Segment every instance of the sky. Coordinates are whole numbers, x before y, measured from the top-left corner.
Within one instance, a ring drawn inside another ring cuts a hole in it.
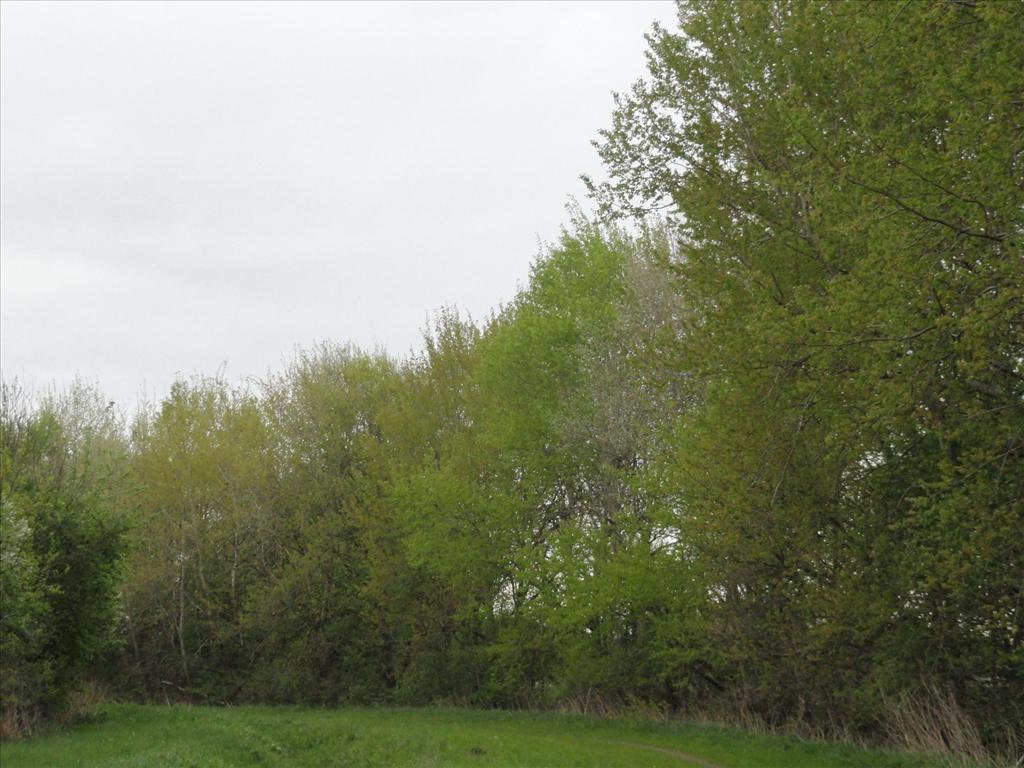
[[[422,330],[441,307],[454,306],[479,321],[514,296],[544,244],[558,240],[572,196],[589,209],[580,174],[604,176],[592,140],[611,123],[614,91],[626,91],[645,71],[645,34],[655,20],[672,27],[676,10],[669,2],[374,3],[6,2],[0,3],[0,366],[4,380],[17,379],[31,389],[62,388],[77,378],[97,385],[126,411],[165,395],[176,378],[220,373],[231,382],[257,380],[283,368],[296,350],[322,342],[349,342],[402,356],[421,348]]]

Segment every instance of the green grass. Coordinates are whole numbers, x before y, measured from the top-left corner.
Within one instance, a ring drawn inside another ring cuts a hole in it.
[[[95,721],[29,741],[0,745],[2,768],[96,766],[115,768],[257,766],[335,766],[347,768],[517,767],[686,768],[714,766],[724,768],[824,768],[828,767],[929,768],[937,764],[899,754],[865,750],[843,745],[810,743],[784,737],[756,736],[729,729],[680,723],[641,723],[567,715],[446,709],[320,709],[279,707],[205,708],[110,705],[103,707]]]

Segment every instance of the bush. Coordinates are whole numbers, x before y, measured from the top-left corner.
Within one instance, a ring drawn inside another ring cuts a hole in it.
[[[122,504],[124,447],[116,416],[94,391],[78,386],[62,397],[32,403],[17,388],[4,385],[0,418],[0,606],[0,695],[4,738],[30,733],[41,720],[59,714],[83,679],[89,663],[110,645],[117,612],[116,592],[120,577],[125,525],[118,508]]]

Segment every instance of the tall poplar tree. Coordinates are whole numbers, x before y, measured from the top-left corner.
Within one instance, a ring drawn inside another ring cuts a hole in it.
[[[706,383],[706,405],[681,428],[674,476],[686,499],[685,531],[706,570],[717,611],[716,635],[729,650],[731,687],[771,717],[842,714],[864,723],[878,716],[878,693],[928,684],[946,688],[989,723],[1021,717],[1024,694],[1024,323],[1024,5],[1000,2],[835,3],[827,2],[724,3],[696,0],[679,5],[680,30],[657,29],[651,37],[650,78],[619,98],[613,126],[599,144],[613,181],[594,190],[611,213],[666,209],[680,226],[679,284],[696,317],[679,351],[680,365],[700,372]]]

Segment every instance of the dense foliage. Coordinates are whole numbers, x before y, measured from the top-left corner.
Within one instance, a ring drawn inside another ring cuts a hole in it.
[[[561,241],[543,254],[517,298],[480,326],[446,310],[426,334],[424,353],[403,361],[330,344],[301,355],[276,379],[244,392],[207,378],[179,382],[162,403],[137,417],[128,443],[46,408],[31,416],[4,415],[4,700],[66,689],[99,642],[118,548],[110,510],[131,508],[134,522],[121,604],[123,651],[106,673],[122,691],[149,698],[326,703],[455,701],[505,706],[642,701],[673,709],[714,708],[781,722],[883,735],[900,703],[930,699],[973,717],[991,742],[1024,720],[1024,5],[998,2],[844,3],[722,3],[683,3],[679,30],[651,34],[650,78],[619,99],[613,127],[598,144],[612,181],[594,189],[607,217],[631,216],[636,234],[578,217]],[[118,461],[92,461],[100,434]],[[106,484],[103,467],[116,467],[132,481]],[[55,445],[75,471],[54,466]]]
[[[79,385],[60,398],[45,398],[36,408],[17,386],[3,386],[0,421],[0,671],[0,700],[3,708],[0,735],[30,730],[38,720],[61,710],[90,663],[110,647],[118,613],[117,590],[122,574],[127,484],[124,460],[127,448],[119,418],[95,391]]]
[[[777,715],[799,709],[819,718],[838,712],[859,722],[871,719],[883,694],[934,677],[987,720],[1024,715],[1024,289],[1024,7],[1018,3],[774,4],[695,2],[681,8],[682,32],[659,31],[652,37],[651,78],[619,101],[615,125],[599,148],[614,177],[600,192],[608,210],[628,211],[667,203],[680,225],[680,293],[697,318],[680,358],[705,384],[703,405],[680,424],[674,484],[683,495],[695,560],[713,592],[715,622],[728,644],[728,675],[758,707]]]

